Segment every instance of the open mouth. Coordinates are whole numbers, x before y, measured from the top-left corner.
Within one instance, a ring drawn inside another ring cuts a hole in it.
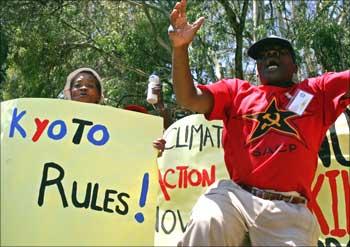
[[[278,65],[269,65],[268,67],[267,65],[267,70],[270,71],[274,71],[278,69]]]
[[[276,61],[272,60],[270,62],[269,60],[266,66],[267,71],[271,72],[276,71],[279,67],[279,65]]]

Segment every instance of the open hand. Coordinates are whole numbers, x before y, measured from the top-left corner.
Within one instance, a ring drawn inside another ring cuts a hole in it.
[[[170,20],[171,26],[169,27],[168,34],[171,40],[174,48],[175,47],[188,46],[192,41],[204,21],[204,17],[201,17],[192,24],[187,22],[186,11],[186,0],[182,0],[179,2],[177,2],[175,6],[170,15]]]

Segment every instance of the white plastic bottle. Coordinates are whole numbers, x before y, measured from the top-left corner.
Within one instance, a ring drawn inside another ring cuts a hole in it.
[[[159,101],[158,100],[157,94],[154,94],[152,89],[160,85],[160,80],[158,76],[153,74],[149,77],[148,89],[147,94],[147,102],[151,104],[155,104]]]

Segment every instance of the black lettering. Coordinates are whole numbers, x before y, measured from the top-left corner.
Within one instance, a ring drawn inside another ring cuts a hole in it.
[[[204,139],[204,146],[206,146],[207,138],[209,138],[211,143],[211,146],[214,147],[214,145],[210,132],[208,127],[206,127],[206,129]]]
[[[289,144],[288,148],[289,146],[289,152],[291,152],[295,150],[296,150],[297,146],[294,144]]]
[[[330,237],[329,237],[325,239],[325,246],[328,247],[341,247],[341,245],[338,241],[337,239]]]
[[[194,135],[193,131],[194,131],[198,133],[199,131],[200,135],[200,140],[199,147],[199,151],[202,151],[203,141],[203,128],[202,123],[200,126],[199,124],[198,130],[195,126],[191,126],[191,132],[190,139],[189,150],[191,150],[193,142],[193,135]]]
[[[349,239],[346,245],[341,245],[346,243],[344,242],[345,243],[341,243],[335,238],[331,237],[327,237],[325,240],[325,243],[324,243],[320,240],[318,240],[317,247],[339,247],[343,246],[350,247],[350,241]]]
[[[257,156],[255,157],[261,156],[261,153],[259,149],[257,149],[252,152],[253,156]]]
[[[220,148],[221,146],[221,140],[222,134],[221,130],[224,128],[222,126],[214,125],[211,126],[216,129],[217,129],[217,147]]]
[[[330,130],[330,135],[332,143],[332,146],[334,151],[335,157],[339,164],[344,165],[342,166],[350,167],[350,160],[346,160],[346,159],[343,154],[341,150],[338,138],[336,131],[335,125],[334,124],[330,127],[329,132]]]
[[[102,207],[101,207],[96,204],[97,202],[98,192],[99,186],[96,182],[93,189],[93,190],[91,202],[91,209],[98,211],[102,211]]]
[[[286,152],[287,150],[286,146],[282,144],[276,146],[276,150],[279,149],[277,148],[281,146],[281,150],[280,148],[279,152]]]
[[[159,206],[157,206],[156,209],[156,219],[155,230],[158,234],[159,230]]]
[[[186,125],[185,134],[185,143],[189,142],[188,141],[189,127],[190,126]]]
[[[75,144],[80,144],[81,139],[84,131],[85,125],[89,125],[87,126],[93,125],[93,122],[80,119],[74,118],[72,120],[73,123],[78,123],[79,125],[73,138],[73,141],[71,141]]]
[[[79,202],[77,197],[77,182],[75,181],[73,182],[72,191],[72,202],[75,207],[80,208],[88,208],[90,203],[91,195],[91,183],[88,183],[86,189],[85,194],[85,198],[83,202]]]
[[[58,188],[61,198],[63,206],[64,207],[68,207],[68,203],[65,194],[63,186],[61,182],[64,177],[64,169],[57,164],[53,162],[49,162],[44,164],[43,174],[40,186],[39,193],[38,201],[38,205],[41,206],[43,205],[44,201],[45,190],[46,186],[50,186],[56,184]],[[49,168],[51,168],[55,169],[59,172],[59,176],[56,178],[51,180],[47,180],[48,178],[48,172]]]
[[[112,213],[114,212],[113,210],[108,208],[108,203],[110,202],[114,202],[114,199],[109,197],[110,194],[117,194],[118,192],[114,190],[109,190],[108,188],[105,192],[105,194],[103,206],[103,210],[106,212]]]
[[[177,130],[176,146],[177,147],[186,147],[189,145],[184,144],[180,144],[180,137],[181,129],[180,126]]]
[[[177,210],[177,214],[179,219],[180,225],[182,232],[186,232],[185,231],[187,227],[187,224],[184,226],[181,214],[179,210]]]
[[[273,150],[269,147],[266,147],[263,152],[262,155],[271,154],[273,154]]]
[[[166,135],[165,134],[164,139],[168,139],[166,137],[169,135],[172,130],[177,130],[177,128],[172,128],[171,130],[170,128],[170,132],[169,130]],[[171,149],[175,147],[175,145],[168,147],[170,146],[165,145],[165,150],[167,150]],[[169,142],[165,143],[168,144],[168,143]]]
[[[128,213],[128,205],[126,201],[125,201],[123,197],[130,198],[129,194],[125,193],[119,193],[117,197],[120,202],[121,202],[124,207],[124,208],[122,211],[118,205],[117,205],[115,209],[118,214],[125,215]]]
[[[318,155],[321,160],[323,166],[326,167],[330,167],[331,162],[330,151],[330,146],[328,141],[328,137],[326,135],[325,138],[324,138],[318,153]]]
[[[174,229],[176,225],[176,217],[175,213],[171,210],[166,210],[163,215],[162,217],[161,224],[162,230],[167,234],[171,234],[171,233]],[[172,215],[173,219],[172,221],[173,223],[170,229],[168,231],[165,227],[164,221],[167,213],[170,213]]]
[[[325,246],[321,240],[318,240],[317,247],[325,247]]]

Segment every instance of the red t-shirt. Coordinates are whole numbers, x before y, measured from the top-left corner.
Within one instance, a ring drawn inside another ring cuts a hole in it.
[[[288,88],[266,85],[255,86],[245,81],[237,79],[225,79],[209,85],[199,85],[200,90],[208,90],[214,97],[214,105],[211,113],[206,116],[209,120],[217,119],[224,120],[223,139],[222,137],[226,166],[231,178],[237,183],[241,183],[263,189],[271,189],[282,192],[296,191],[310,199],[311,186],[316,170],[319,148],[328,129],[350,103],[350,99],[340,99],[350,88],[350,70],[338,73],[327,73],[319,77],[307,79]],[[301,116],[287,109],[289,102],[299,89],[314,96]]]

